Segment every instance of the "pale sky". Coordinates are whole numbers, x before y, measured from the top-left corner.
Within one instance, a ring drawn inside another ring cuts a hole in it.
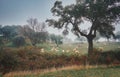
[[[19,24],[22,25],[26,24],[26,20],[32,17],[35,18],[36,18],[40,21],[44,21],[48,18],[52,17],[52,13],[50,11],[51,8],[53,7],[54,3],[56,0],[0,0],[0,24],[5,25]],[[62,1],[64,5],[66,4],[70,4],[75,2],[75,0],[62,0]]]
[[[52,16],[52,12],[51,14],[50,10],[53,6],[55,4],[53,3],[57,0],[0,0],[0,25],[25,25],[27,23],[26,20],[32,17],[33,18],[37,18],[40,22],[44,22],[45,20],[51,18],[55,18]],[[73,3],[75,3],[75,0],[61,0],[63,3],[63,5],[67,5]],[[62,31],[50,28],[48,29],[50,33],[54,33],[61,34]],[[68,37],[74,39],[77,37],[75,36],[74,36],[71,32]],[[83,28],[87,28],[85,27],[91,24],[88,23],[84,23],[83,26]],[[120,30],[119,28],[120,28],[119,26],[117,29],[118,30]]]
[[[30,18],[37,18],[40,22],[44,22],[47,20],[45,19],[53,18],[52,13],[50,11],[51,8],[53,7],[54,3],[56,0],[0,0],[0,25],[24,25],[28,22],[25,21]],[[51,33],[62,34],[62,31],[57,29],[50,28],[47,30]],[[63,5],[67,5],[70,4],[75,3],[75,0],[61,0],[63,3]],[[67,36],[70,38],[72,37],[72,39],[74,39],[77,37],[75,36],[71,33]]]

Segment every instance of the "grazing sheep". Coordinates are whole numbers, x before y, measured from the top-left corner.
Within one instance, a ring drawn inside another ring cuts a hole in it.
[[[66,50],[66,52],[69,52],[69,50]]]
[[[76,49],[75,53],[79,53],[78,49],[77,51]]]
[[[98,49],[99,51],[103,51],[104,48],[103,47],[99,47]]]
[[[41,52],[45,52],[43,48],[42,47]]]
[[[62,50],[62,52],[65,52],[65,50]]]
[[[72,50],[75,51],[79,48],[77,47]]]
[[[57,51],[55,52],[59,51],[58,48],[53,47],[51,50],[52,51]]]
[[[73,51],[76,51],[76,48],[74,48]]]
[[[55,50],[56,52],[59,51],[56,47]]]
[[[54,51],[55,49],[56,48],[52,47],[51,51]]]

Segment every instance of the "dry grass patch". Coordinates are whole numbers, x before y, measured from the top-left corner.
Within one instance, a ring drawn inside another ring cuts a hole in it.
[[[74,70],[87,69],[92,68],[103,67],[107,67],[105,65],[99,66],[93,66],[85,65],[87,66],[82,65],[78,66],[79,65],[74,65],[70,66],[67,66],[59,68],[55,68],[45,69],[38,70],[28,71],[20,71],[10,72],[4,75],[3,77],[21,77],[32,76],[34,76],[32,77],[37,76],[41,74],[44,74],[49,72],[53,72],[65,70]]]

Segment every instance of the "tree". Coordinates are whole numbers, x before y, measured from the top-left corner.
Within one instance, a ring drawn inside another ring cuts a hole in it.
[[[35,41],[33,41],[36,45],[38,43],[42,43],[47,41],[48,39],[48,32],[35,32],[33,36],[34,36],[33,40]]]
[[[120,31],[119,31],[117,32],[116,33],[116,39],[120,40]]]
[[[28,23],[29,24],[25,25],[19,29],[20,34],[24,36],[25,36],[25,37],[30,39],[33,46],[37,45],[35,44],[46,42],[46,41],[48,37],[48,32],[46,31],[46,27],[45,23],[41,22],[43,23],[39,23],[37,19],[35,18],[31,18],[27,20]]]
[[[21,26],[17,25],[6,25],[4,26],[0,25],[0,40],[1,46],[2,46],[7,43],[11,41],[12,41],[13,38],[18,35],[18,28]]]
[[[37,19],[35,18],[31,18],[27,20],[28,25],[30,29],[31,29],[35,32],[41,32],[46,31],[46,27],[45,23],[41,22],[43,23],[39,23]]]
[[[17,47],[19,47],[25,45],[25,41],[24,37],[20,36],[18,36],[13,39],[13,44]]]
[[[2,33],[2,25],[0,25],[0,36]]]
[[[2,29],[2,25],[0,25],[0,49],[3,44],[3,43],[2,36],[3,38]]]
[[[77,37],[75,40],[83,42],[84,41],[85,41],[87,40],[83,37]]]
[[[2,27],[1,32],[1,34],[2,34],[4,38],[8,40],[8,39],[12,39],[13,37],[17,35],[17,32],[15,31],[17,27],[15,26],[10,26],[9,25]]]
[[[97,42],[100,38],[101,36],[97,31],[96,36],[94,39],[94,41],[96,41]]]
[[[61,43],[62,45],[62,41],[63,37],[59,35],[51,34],[50,37],[51,41],[53,41],[57,46],[58,47]]]
[[[72,29],[71,31],[76,35],[79,37],[81,36],[79,35],[86,37],[88,42],[88,56],[89,58],[91,54],[92,56],[93,48],[93,40],[96,36],[96,32],[98,32],[103,35],[108,36],[114,36],[114,35],[113,31],[115,30],[114,25],[111,23],[117,22],[115,21],[119,20],[120,16],[120,8],[119,10],[120,6],[116,3],[120,2],[119,0],[77,0],[77,2],[76,4],[66,5],[68,6],[63,6],[61,1],[57,1],[55,2],[53,7],[52,7],[51,11],[53,14],[53,15],[58,17],[58,19],[54,20],[56,19],[47,19],[46,22],[48,22],[49,26],[53,26],[59,28],[60,28],[64,27],[67,33],[69,29],[69,24],[72,24]],[[92,24],[89,30],[87,30],[87,33],[82,31],[80,28],[80,24],[85,21],[87,21],[91,23]]]

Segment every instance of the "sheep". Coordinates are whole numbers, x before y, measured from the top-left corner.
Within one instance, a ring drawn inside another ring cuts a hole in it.
[[[79,48],[77,47],[72,50],[75,51]]]
[[[76,49],[75,53],[79,53],[78,49],[77,51]]]
[[[44,49],[43,48],[39,51],[44,52]]]
[[[66,50],[66,52],[69,52],[69,50]]]
[[[55,50],[56,52],[59,51],[56,47]]]
[[[65,50],[62,50],[62,52],[65,52]]]
[[[103,47],[99,47],[98,49],[99,51],[103,51],[104,48]]]
[[[56,48],[52,47],[51,51],[54,51],[55,49]]]

